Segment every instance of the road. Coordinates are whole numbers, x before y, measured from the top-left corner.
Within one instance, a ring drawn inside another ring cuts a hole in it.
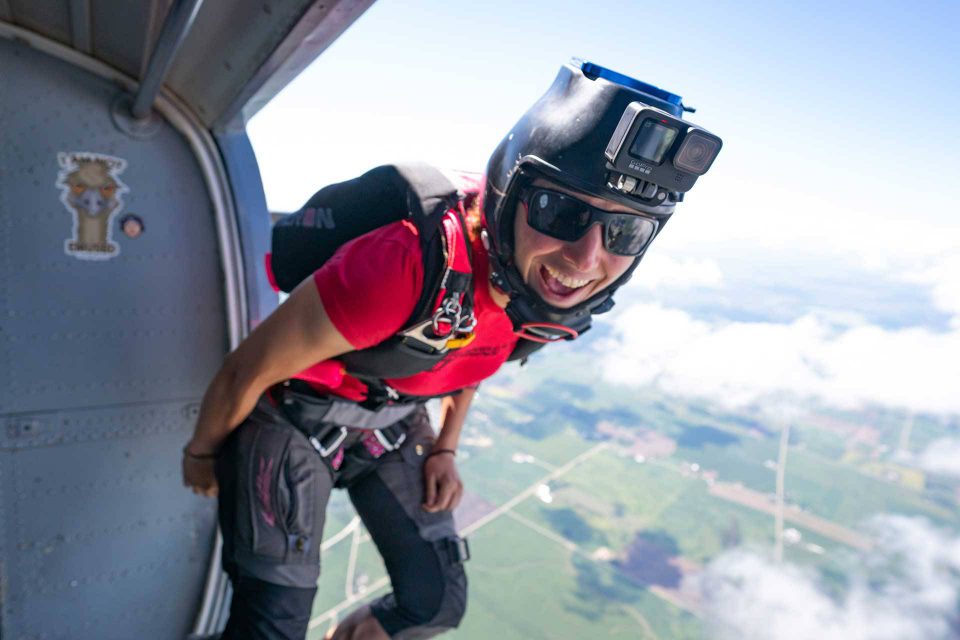
[[[867,537],[824,518],[819,517],[792,506],[785,506],[783,510],[783,519],[792,523],[836,541],[863,550],[870,550],[873,545],[872,541]],[[726,500],[772,515],[776,515],[776,503],[770,500],[767,495],[738,484],[717,482],[709,487],[709,493],[719,498]]]
[[[311,619],[307,630],[313,630],[325,623],[336,621],[341,613],[350,608],[359,601],[389,584],[389,579],[385,576],[370,584],[361,595],[353,591],[356,546],[362,541],[356,518],[342,530],[323,543],[322,549],[326,550],[353,533],[348,570],[344,588],[346,598],[336,605]],[[533,483],[508,501],[461,529],[459,535],[466,536],[471,534],[501,517],[510,514],[514,508],[528,498],[534,495],[540,486],[561,477],[579,465],[609,447],[609,443],[601,442],[580,454],[562,466],[554,469],[550,473]],[[552,534],[550,539],[560,538],[565,545],[572,544],[538,526],[538,532]]]

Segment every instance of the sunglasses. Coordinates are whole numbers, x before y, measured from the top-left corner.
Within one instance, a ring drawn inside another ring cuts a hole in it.
[[[533,188],[519,194],[527,209],[527,223],[535,230],[556,239],[568,242],[575,242],[584,236],[596,222],[603,226],[603,245],[609,253],[624,256],[638,256],[645,250],[656,233],[658,222],[654,219],[636,214],[608,212],[592,206],[570,195],[544,188]]]

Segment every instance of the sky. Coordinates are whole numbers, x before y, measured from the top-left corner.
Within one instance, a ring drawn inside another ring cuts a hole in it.
[[[483,171],[489,154],[527,107],[547,89],[561,64],[574,57],[596,62],[682,96],[697,112],[687,118],[724,138],[723,151],[659,236],[612,313],[598,319],[605,336],[598,342],[606,380],[745,408],[789,396],[847,408],[874,405],[956,421],[960,408],[960,210],[960,119],[953,113],[960,99],[960,46],[955,44],[960,2],[628,2],[378,0],[353,26],[248,124],[271,211],[295,211],[318,188],[384,163],[415,159],[454,169]],[[948,638],[960,588],[956,558],[960,539],[923,521],[887,515],[865,525],[879,540],[874,552],[852,560],[853,587],[838,601],[799,568],[773,564],[765,554],[749,551],[721,556],[707,567],[697,588],[712,618],[712,637],[806,638]],[[938,474],[960,476],[960,438],[946,437],[909,454],[916,465]],[[878,586],[870,577],[874,567],[897,560],[906,563],[898,581]]]
[[[960,194],[960,119],[950,114],[960,98],[960,51],[952,31],[960,21],[960,5],[954,2],[654,3],[624,2],[461,2],[378,0],[353,26],[248,124],[272,211],[295,211],[317,188],[389,161],[420,159],[444,167],[482,171],[490,152],[527,107],[548,88],[560,65],[574,56],[593,61],[679,94],[698,111],[688,118],[725,139],[719,158],[681,205],[608,318],[621,337],[609,360],[610,376],[624,383],[659,384],[668,392],[704,394],[729,404],[752,401],[779,387],[846,405],[877,402],[912,411],[960,413],[960,300],[960,238],[955,222]],[[741,371],[730,372],[728,362],[740,353]],[[672,340],[650,347],[649,334]],[[648,367],[630,370],[639,357]]]

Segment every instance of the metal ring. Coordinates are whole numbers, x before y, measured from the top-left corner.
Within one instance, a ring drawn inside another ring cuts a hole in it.
[[[447,315],[460,316],[462,312],[462,307],[459,301],[455,298],[450,297],[443,301],[442,306],[443,310]]]
[[[471,312],[470,314],[464,317],[460,318],[454,330],[458,333],[470,333],[476,328],[477,322],[475,315]]]

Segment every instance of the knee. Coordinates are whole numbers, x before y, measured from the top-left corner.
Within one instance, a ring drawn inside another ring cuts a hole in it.
[[[420,635],[416,637],[428,637],[459,626],[465,614],[467,595],[467,581],[462,563],[445,567],[437,589],[427,597],[421,590],[420,597],[415,601],[398,593],[397,599],[400,604],[398,613],[404,618],[411,629],[416,628],[422,634],[430,630],[435,632],[429,635]]]
[[[443,597],[433,622],[448,629],[458,627],[466,612],[467,594],[467,581],[464,564],[470,557],[467,541],[456,536],[452,536],[433,544],[443,567]]]
[[[444,601],[441,607],[440,615],[443,625],[449,628],[455,628],[459,626],[466,612],[467,596],[467,582],[463,564],[453,566],[447,573],[455,575],[448,576],[445,585]]]

